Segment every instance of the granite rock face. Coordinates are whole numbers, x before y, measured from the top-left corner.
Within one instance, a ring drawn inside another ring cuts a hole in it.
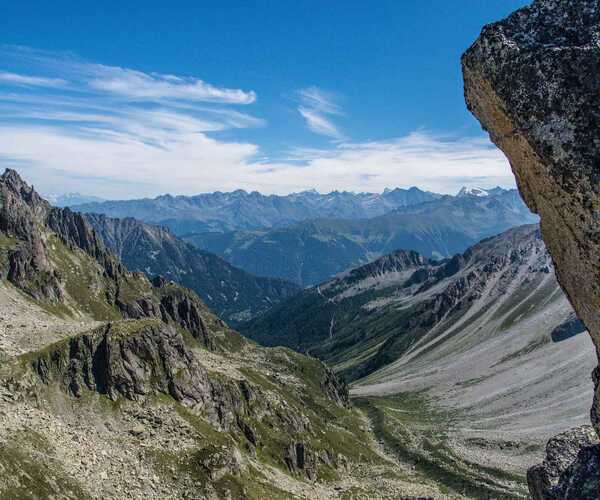
[[[467,106],[490,134],[490,138],[508,157],[522,195],[528,206],[540,215],[543,238],[555,262],[558,279],[598,348],[600,343],[600,107],[600,3],[596,0],[536,0],[529,6],[515,12],[503,21],[486,26],[478,39],[463,56],[462,61]],[[587,465],[581,460],[590,460],[587,474],[592,474],[594,456],[584,447],[573,465],[571,480],[578,480],[581,487]],[[595,399],[591,412],[591,419],[596,431],[600,431],[600,398],[599,377],[594,375]],[[577,495],[572,487],[558,498],[589,498]]]

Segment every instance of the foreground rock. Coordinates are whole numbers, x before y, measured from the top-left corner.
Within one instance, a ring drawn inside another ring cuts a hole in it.
[[[477,41],[462,57],[467,105],[509,159],[522,195],[530,208],[540,215],[542,235],[556,265],[557,276],[578,314],[586,325],[596,346],[600,346],[600,155],[600,111],[597,104],[600,93],[600,4],[595,0],[539,0],[509,16],[506,20],[485,27]],[[596,448],[584,448],[561,480],[571,485],[560,493],[559,498],[597,498],[585,494],[586,478],[598,470]],[[596,431],[600,430],[599,378],[596,374],[594,381],[596,388],[591,418]],[[556,498],[549,492],[543,498]]]
[[[564,494],[571,488],[571,473],[580,468],[581,464],[576,462],[579,454],[585,455],[589,454],[598,457],[598,439],[592,427],[588,426],[583,426],[562,433],[549,440],[546,449],[546,458],[543,463],[529,469],[527,476],[529,487],[534,500],[544,500],[548,498],[564,498]],[[575,481],[580,493],[595,482],[590,481],[588,484]],[[598,475],[600,462],[596,459],[596,476],[595,481],[596,491],[598,491]],[[588,477],[593,475],[589,473]]]

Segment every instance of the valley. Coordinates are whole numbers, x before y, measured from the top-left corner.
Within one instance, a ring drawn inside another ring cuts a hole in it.
[[[378,422],[380,435],[395,450],[450,481],[473,485],[496,484],[512,477],[515,492],[524,484],[524,471],[539,459],[544,441],[567,428],[587,423],[593,387],[589,375],[596,362],[592,343],[554,277],[553,266],[536,225],[519,227],[483,241],[447,261],[431,261],[415,252],[398,251],[312,288],[242,327],[243,333],[266,345],[286,345],[322,358],[350,382],[353,400]],[[440,422],[429,423],[418,415],[438,415]],[[485,472],[476,465],[485,463],[491,469]]]
[[[596,0],[515,0],[499,2],[387,2],[374,8],[364,3],[232,2],[215,5],[76,5],[7,3],[0,57],[0,282],[0,500],[519,500],[600,500],[600,79],[600,2]]]
[[[3,486],[18,495],[34,486],[44,492],[69,491],[74,495],[121,494],[125,491],[161,496],[191,494],[198,479],[207,494],[251,497],[352,498],[370,491],[449,498],[526,497],[524,470],[540,459],[544,439],[574,424],[584,424],[592,390],[587,374],[595,362],[589,339],[555,280],[552,263],[535,225],[519,226],[489,238],[450,258],[430,258],[414,250],[397,250],[305,290],[274,278],[257,278],[176,237],[168,229],[138,221],[52,208],[13,172],[9,170],[1,177],[4,282],[1,290],[0,342],[4,443],[11,434],[27,436],[24,447],[0,456],[1,467],[29,471]],[[445,198],[395,211],[392,217],[428,217],[439,222],[442,213],[482,220],[500,204],[507,215],[513,213],[491,195],[462,194],[459,198]],[[267,349],[242,338],[178,282],[196,289],[215,312]],[[123,466],[136,471],[137,483],[131,485]],[[121,450],[141,449],[135,459]],[[517,218],[494,219],[501,226]],[[48,462],[42,466],[34,457],[43,455]],[[69,451],[72,441],[82,444],[76,451]],[[480,210],[458,212],[466,206]]]

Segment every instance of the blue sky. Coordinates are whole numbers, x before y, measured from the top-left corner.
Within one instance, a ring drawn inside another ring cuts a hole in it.
[[[166,192],[184,194],[241,188],[269,193],[285,193],[302,189],[372,191],[415,185],[431,190],[452,193],[464,184],[485,187],[514,185],[508,165],[464,107],[459,56],[477,36],[484,24],[501,18],[528,2],[513,0],[398,1],[342,1],[147,2],[22,2],[3,4],[0,31],[0,165],[17,167],[41,192],[58,194],[73,191],[113,198],[152,196]]]

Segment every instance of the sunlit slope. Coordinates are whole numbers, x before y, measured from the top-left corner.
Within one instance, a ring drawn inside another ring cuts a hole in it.
[[[396,361],[378,370],[355,385],[354,395],[387,395],[402,392],[425,391],[444,406],[465,411],[462,431],[468,434],[511,439],[518,437],[529,439],[550,435],[589,421],[589,407],[592,396],[591,372],[595,357],[591,340],[574,318],[571,307],[551,275],[527,284],[517,293],[508,293],[490,305],[474,306],[474,311],[466,314],[445,332],[433,331],[416,343]]]
[[[473,428],[515,430],[523,433],[552,432],[543,421],[543,412],[554,411],[553,426],[562,427],[586,421],[591,393],[590,372],[594,365],[594,354],[589,340],[556,280],[551,262],[536,225],[519,227],[483,241],[451,259],[441,262],[430,261],[416,253],[399,251],[312,288],[250,324],[244,332],[267,345],[286,345],[316,355],[331,364],[348,379],[355,381],[355,394],[391,394],[404,391],[428,390],[450,407],[468,410]]]

